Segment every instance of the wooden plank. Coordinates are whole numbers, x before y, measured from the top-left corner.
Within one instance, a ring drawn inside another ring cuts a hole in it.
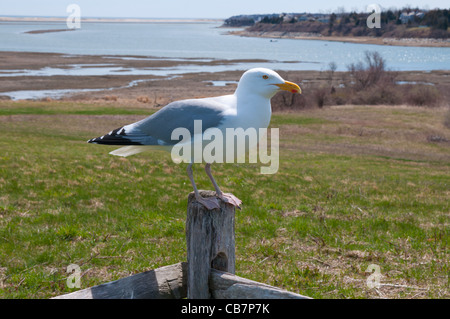
[[[208,210],[202,205],[195,200],[193,191],[188,198],[188,204],[186,226],[187,256],[188,266],[187,274],[188,278],[188,283],[187,294],[189,299],[206,299],[210,298],[209,285],[208,287],[210,269],[212,268],[231,273],[235,273],[235,207],[224,202],[219,199],[220,205],[220,209]],[[205,198],[215,196],[215,192],[211,191],[200,191],[200,195]]]
[[[141,273],[111,282],[52,298],[53,299],[181,299],[187,297],[187,263],[184,262]],[[268,285],[243,278],[230,273],[225,272],[214,269],[210,269],[209,274],[209,281],[208,288],[211,292],[211,297],[215,299],[311,299],[311,298]]]
[[[268,285],[247,279],[228,273],[213,269],[210,270],[210,280],[209,284],[212,298],[217,299],[311,299],[311,298]]]
[[[187,269],[187,263],[182,262],[141,273],[107,283],[52,298],[53,299],[179,299],[187,297],[187,277],[186,273]]]

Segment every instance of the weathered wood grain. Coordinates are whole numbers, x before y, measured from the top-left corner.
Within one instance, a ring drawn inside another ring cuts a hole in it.
[[[187,264],[183,262],[172,265],[166,266],[134,275],[114,281],[52,298],[53,299],[177,299],[186,298],[187,294],[187,277],[186,273],[187,269]]]
[[[187,277],[188,275],[188,298],[193,299],[206,299],[210,298],[209,285],[208,287],[210,267],[231,273],[235,273],[235,207],[220,200],[220,209],[208,210],[202,205],[195,200],[193,191],[188,198],[188,204],[186,226],[187,256],[188,266]],[[215,196],[215,192],[211,191],[199,191],[202,197],[208,197]]]
[[[311,298],[268,285],[247,279],[228,273],[220,271],[215,269],[211,269],[210,274],[210,280],[209,285],[211,293],[213,299],[311,299]]]

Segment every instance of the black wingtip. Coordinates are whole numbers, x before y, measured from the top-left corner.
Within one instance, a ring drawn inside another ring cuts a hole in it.
[[[93,138],[87,141],[87,143],[101,144],[114,145],[143,145],[139,142],[131,141],[126,135],[123,127],[116,129],[105,135],[95,138]]]
[[[97,143],[96,140],[98,138],[93,138],[91,139],[90,139],[86,142],[89,143]]]

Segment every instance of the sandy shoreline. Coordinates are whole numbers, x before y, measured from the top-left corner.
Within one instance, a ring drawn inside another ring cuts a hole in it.
[[[258,37],[280,39],[291,39],[312,40],[333,41],[354,43],[363,44],[388,45],[399,46],[429,47],[450,47],[450,39],[444,40],[445,39],[413,38],[404,38],[400,39],[392,38],[362,37],[328,36],[320,36],[304,33],[274,32],[251,32],[244,30],[237,31],[228,32],[231,34],[246,37]]]

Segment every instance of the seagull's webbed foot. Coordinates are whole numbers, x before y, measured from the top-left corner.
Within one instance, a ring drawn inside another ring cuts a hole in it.
[[[218,208],[220,209],[220,205],[218,199],[215,197],[209,197],[205,198],[199,195],[200,196],[196,196],[196,200],[201,204],[207,208],[208,210],[212,210]]]
[[[218,194],[218,197],[223,200],[223,201],[236,207],[239,209],[241,209],[240,205],[242,204],[242,201],[231,193],[225,193],[221,192],[221,194]]]

